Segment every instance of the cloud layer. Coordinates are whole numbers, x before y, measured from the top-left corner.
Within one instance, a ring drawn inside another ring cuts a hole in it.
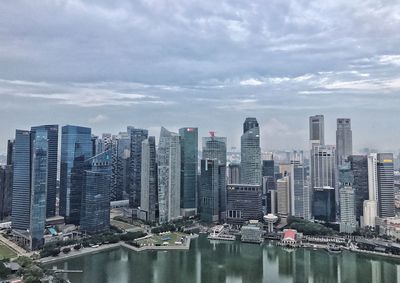
[[[26,128],[35,123],[74,123],[92,126],[96,132],[118,132],[129,124],[153,129],[162,125],[172,128],[191,125],[199,126],[203,136],[211,129],[222,135],[226,135],[231,145],[238,145],[242,121],[247,116],[256,116],[262,126],[263,149],[307,148],[307,116],[315,114],[326,114],[328,140],[334,143],[335,117],[352,117],[355,147],[399,148],[400,137],[398,111],[400,103],[400,3],[396,1],[278,1],[162,1],[112,1],[48,0],[42,1],[3,1],[0,5],[0,110],[7,122],[0,125],[1,144],[0,151],[4,151],[6,138],[12,137],[15,127]]]

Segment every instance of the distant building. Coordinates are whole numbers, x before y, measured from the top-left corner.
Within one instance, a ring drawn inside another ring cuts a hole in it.
[[[214,159],[202,159],[201,162],[200,189],[200,195],[201,203],[200,216],[201,220],[210,223],[218,223],[220,220],[220,182],[226,177],[222,174],[225,170],[221,170],[224,165],[219,164],[218,160]]]
[[[180,214],[181,174],[181,149],[179,135],[169,131],[163,127],[161,129],[157,155],[158,167],[158,190],[159,212],[159,223],[166,223],[178,218],[182,215]]]
[[[394,195],[394,178],[393,157],[393,153],[378,153],[377,158],[377,171],[378,193],[378,215],[380,218],[393,217],[395,216]]]
[[[158,218],[158,202],[157,179],[156,149],[155,137],[151,136],[142,142],[142,153],[141,176],[141,210],[145,212],[145,220],[153,222],[156,222]]]
[[[127,129],[128,134],[130,137],[131,142],[130,151],[130,170],[129,168],[130,176],[130,190],[129,195],[130,204],[133,208],[137,208],[140,206],[141,176],[141,160],[142,154],[141,152],[143,139],[144,140],[148,138],[148,130],[144,129],[140,129],[129,126]]]
[[[330,222],[334,222],[336,219],[336,214],[335,193],[335,189],[331,187],[315,187],[313,193],[312,208],[312,214],[315,219],[321,221]]]
[[[365,227],[369,226],[370,227],[375,227],[375,220],[377,216],[377,202],[374,200],[366,200],[364,201],[363,220],[363,226]]]
[[[230,163],[228,167],[228,184],[239,184],[240,182],[240,164],[232,163]]]
[[[359,223],[361,217],[363,214],[363,202],[369,199],[368,182],[368,160],[367,156],[361,155],[349,155],[348,159],[350,163],[353,177],[352,187],[354,190],[355,212],[356,219]]]
[[[72,224],[79,225],[80,218],[81,200],[82,187],[81,184],[82,172],[84,161],[92,157],[93,152],[92,143],[91,130],[90,128],[68,125],[62,127],[61,144],[60,186],[60,215],[65,217],[66,224]]]
[[[234,185],[227,185],[227,223],[237,225],[243,225],[244,221],[255,220],[262,220],[263,215],[262,210],[262,189],[260,185],[246,185],[236,184]]]
[[[309,119],[309,130],[310,136],[309,138],[311,143],[314,143],[319,145],[323,145],[325,144],[324,133],[324,116],[322,115],[314,115],[316,116],[311,116]]]
[[[13,177],[13,166],[11,165],[7,165],[3,166],[0,166],[0,220],[4,220],[11,216],[12,204],[12,199]]]
[[[352,139],[351,120],[348,118],[340,118],[338,119],[337,120],[336,141],[337,155],[337,164],[339,165],[343,164],[352,153]]]
[[[183,216],[188,216],[195,215],[197,211],[196,199],[197,185],[198,156],[198,129],[193,127],[187,127],[179,129],[179,133],[181,141],[181,207]]]
[[[263,233],[262,224],[257,220],[250,220],[248,224],[242,226],[240,234],[241,234],[241,241],[244,242],[251,243],[255,243],[259,244],[263,242]]]
[[[277,180],[276,184],[277,188],[277,211],[278,215],[282,216],[286,216],[290,215],[291,211],[290,210],[290,180],[288,176],[287,176]]]
[[[349,186],[347,186],[340,189],[340,232],[346,233],[350,234],[356,231],[357,227],[357,222],[355,212],[356,212],[355,205],[355,192],[353,188]]]
[[[243,134],[241,137],[241,157],[240,176],[240,180],[242,184],[248,184],[257,185],[261,184],[261,179],[262,175],[261,168],[261,159],[260,136],[260,132],[259,125],[256,118],[246,118],[246,119],[243,125]]]
[[[110,186],[112,170],[112,148],[109,149],[85,161],[85,168],[83,177],[82,200],[82,206],[80,212],[80,230],[85,233],[90,234],[96,234],[108,232],[110,228]]]
[[[291,214],[297,217],[304,218],[305,216],[305,202],[306,204],[305,198],[308,197],[305,191],[305,169],[303,165],[298,161],[294,161],[291,165],[290,180],[290,206]]]

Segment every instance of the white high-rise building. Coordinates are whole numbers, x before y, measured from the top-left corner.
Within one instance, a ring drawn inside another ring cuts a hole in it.
[[[340,189],[340,232],[347,233],[352,233],[356,230],[357,226],[357,224],[355,212],[355,197],[354,190],[352,187],[346,186]]]
[[[290,180],[288,176],[287,176],[277,180],[277,212],[279,215],[286,216],[290,215],[291,211],[290,206],[291,201],[290,200]]]
[[[365,200],[363,204],[363,226],[366,227],[366,226],[375,227],[375,219],[377,216],[377,202],[374,200]]]
[[[158,190],[159,212],[159,222],[164,223],[169,222],[180,217],[180,178],[181,172],[180,168],[181,164],[181,151],[179,135],[169,131],[162,126],[161,130],[158,150],[157,154],[158,168]]]
[[[377,153],[373,153],[368,156],[368,182],[369,200],[373,200],[378,201],[378,191],[377,166]]]

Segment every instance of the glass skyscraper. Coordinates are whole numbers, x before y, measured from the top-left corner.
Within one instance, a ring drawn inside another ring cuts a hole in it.
[[[243,125],[243,134],[241,137],[241,164],[240,179],[242,184],[251,184],[256,185],[261,184],[262,175],[261,168],[261,159],[260,136],[260,132],[259,125],[256,118],[246,118],[246,119]]]
[[[82,180],[82,171],[84,167],[84,161],[92,157],[92,143],[91,130],[90,128],[68,125],[63,127],[62,126],[61,149],[60,197],[60,215],[65,217],[65,222],[79,225],[81,204]]]
[[[395,216],[394,179],[394,172],[393,153],[378,153],[377,158],[377,170],[378,192],[378,215],[380,218],[391,217]]]
[[[210,223],[216,223],[219,221],[220,213],[220,174],[221,172],[219,167],[224,165],[220,165],[217,159],[202,159],[201,162],[200,190],[200,201],[201,205],[200,214],[201,220]]]
[[[355,212],[356,220],[360,222],[360,218],[363,214],[363,202],[369,199],[368,182],[368,157],[363,155],[349,155],[348,159],[350,163],[353,177],[352,188],[354,190]]]
[[[83,177],[84,179],[83,184],[81,209],[80,210],[80,229],[83,233],[92,234],[104,233],[109,231],[110,225],[110,191],[112,168],[112,148],[105,151],[85,161],[85,168]]]
[[[143,140],[148,139],[148,130],[144,129],[140,129],[129,126],[127,130],[131,140],[130,155],[130,196],[129,200],[132,207],[137,208],[140,206],[141,196],[140,198],[141,184],[141,172],[142,144]]]
[[[40,248],[44,245],[44,240],[43,238],[46,220],[46,212],[47,196],[49,164],[48,158],[49,154],[48,151],[49,145],[48,132],[45,127],[39,127],[32,131],[33,140],[32,143],[32,169],[30,212],[30,224],[31,246],[31,250],[36,250]]]
[[[197,178],[198,156],[198,129],[191,127],[188,127],[179,129],[179,133],[181,141],[181,206],[184,216],[196,215],[196,207]]]
[[[42,131],[40,132],[47,131],[48,147],[48,164],[47,168],[48,172],[47,179],[47,196],[46,213],[46,217],[51,217],[56,215],[56,202],[57,180],[58,153],[58,136],[59,130],[58,125],[45,125],[41,126],[32,127],[30,131]]]
[[[336,141],[337,159],[337,164],[340,165],[352,154],[352,139],[351,120],[347,118],[341,118],[337,119]]]
[[[152,222],[156,222],[158,215],[158,202],[157,179],[156,147],[155,140],[155,136],[151,136],[142,142],[142,149],[141,182],[141,202],[140,206],[141,210],[145,213],[145,220]]]
[[[180,217],[180,199],[181,189],[180,185],[181,179],[181,149],[179,135],[169,131],[162,126],[160,134],[159,145],[157,154],[158,168],[158,190],[159,212],[159,223],[165,223]]]

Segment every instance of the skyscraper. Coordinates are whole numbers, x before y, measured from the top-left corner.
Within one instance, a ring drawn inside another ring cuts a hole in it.
[[[228,167],[228,183],[231,184],[239,184],[240,182],[240,164],[234,163],[230,163]]]
[[[220,194],[219,190],[220,172],[219,167],[224,165],[220,165],[217,159],[202,159],[201,162],[200,190],[200,201],[201,205],[200,214],[201,220],[210,223],[216,223],[219,221],[220,211],[220,200],[219,202]]]
[[[197,186],[197,179],[198,157],[198,129],[191,127],[188,127],[179,129],[179,133],[181,141],[181,202],[182,216],[188,216],[195,215],[197,210],[196,200]]]
[[[92,157],[92,150],[91,130],[90,128],[68,125],[62,127],[61,146],[60,191],[60,215],[65,217],[65,222],[79,225],[81,204],[82,180],[82,172],[84,168],[84,161]]]
[[[373,154],[368,155],[368,184],[369,200],[373,200],[378,201],[378,187],[377,166],[377,154],[375,153],[371,153]]]
[[[44,127],[39,127],[32,131],[32,160],[31,166],[32,174],[31,172],[30,213],[30,228],[29,228],[31,239],[31,250],[36,250],[40,248],[44,245],[44,239],[43,239],[46,220],[46,204],[48,200],[47,195],[49,169],[49,157],[55,157],[50,155],[49,148],[51,142],[49,137],[48,139],[48,130]]]
[[[202,140],[202,159],[218,159],[220,164],[226,164],[227,154],[227,141],[226,137],[216,137],[212,131],[210,137],[203,137]]]
[[[393,157],[393,153],[377,153],[377,170],[378,192],[378,215],[380,218],[391,217],[395,217],[394,196],[394,178]]]
[[[317,220],[328,222],[333,222],[336,220],[336,216],[335,189],[327,186],[328,187],[315,187],[313,192],[312,207],[312,213],[313,217]]]
[[[219,198],[218,196],[219,214],[220,212],[219,218],[223,221],[226,217],[226,208],[227,202],[226,195],[226,166],[227,146],[225,137],[216,137],[212,131],[210,137],[203,137],[203,141],[202,160],[217,160],[218,168],[218,174],[219,178],[218,182],[218,186]],[[200,205],[202,205],[202,200],[200,200]],[[200,198],[201,196],[201,189],[200,191]],[[214,164],[215,168],[217,166]]]
[[[12,229],[16,230],[27,231],[30,227],[30,223],[31,183],[31,132],[26,130],[16,130],[14,145],[14,163],[12,203]]]
[[[352,187],[354,191],[355,208],[355,212],[356,220],[360,222],[360,218],[363,214],[363,202],[369,199],[368,182],[368,160],[367,156],[361,155],[350,155],[348,158],[349,162],[350,162],[353,179]]]
[[[145,214],[144,218],[148,221],[153,222],[157,221],[158,215],[158,208],[157,203],[158,203],[157,180],[157,174],[156,153],[155,136],[151,136],[142,142],[142,149],[141,182],[141,209]]]
[[[290,198],[291,200],[290,205],[291,215],[298,217],[305,218],[305,198],[308,197],[305,193],[305,172],[303,164],[298,161],[292,161],[291,167],[290,178],[290,184],[291,188],[290,193],[291,193]]]
[[[322,115],[317,115],[309,117],[309,121],[310,139],[311,144],[315,143],[320,145],[324,145],[325,144],[324,133],[324,116]]]
[[[356,211],[355,204],[355,193],[352,187],[346,186],[340,189],[340,232],[352,234],[351,233],[355,232],[357,227],[357,223],[355,211]]]
[[[246,118],[246,119],[243,125],[243,134],[241,137],[241,165],[240,178],[242,184],[252,184],[257,185],[261,184],[261,174],[262,176],[261,167],[261,159],[260,136],[260,132],[259,125],[256,118]]]
[[[110,227],[110,185],[112,170],[112,148],[109,149],[95,156],[85,160],[83,176],[82,199],[80,214],[80,229],[83,233],[92,234],[104,233],[109,231]]]
[[[130,155],[130,196],[129,200],[130,204],[133,208],[137,208],[140,204],[141,170],[141,158],[142,154],[141,153],[143,139],[144,140],[148,138],[148,130],[144,129],[139,129],[129,126],[127,130],[131,140]]]
[[[347,118],[338,118],[337,121],[336,139],[337,159],[337,164],[340,165],[352,154],[352,139],[351,120]]]
[[[13,232],[16,237],[24,238],[29,244],[29,249],[36,250],[42,247],[44,243],[43,237],[46,219],[46,212],[49,163],[48,159],[49,155],[48,150],[49,146],[48,131],[45,127],[39,127],[32,131],[16,130],[16,134],[14,148],[14,174],[12,208],[12,226]]]
[[[40,126],[32,127],[31,130],[32,132],[37,131],[47,131],[48,147],[48,160],[47,158],[48,163],[47,168],[48,168],[47,179],[47,196],[46,213],[46,217],[52,217],[56,215],[56,204],[57,182],[57,177],[58,155],[58,136],[59,130],[58,125],[44,125]]]
[[[158,168],[158,190],[159,212],[159,223],[165,223],[180,217],[180,193],[181,151],[179,135],[169,131],[162,126],[160,133],[159,145],[157,154]]]
[[[14,140],[8,140],[7,145],[7,161],[6,165],[13,165],[13,158],[14,144]]]
[[[11,165],[6,165],[4,166],[0,166],[0,220],[4,220],[10,216],[11,216],[12,199],[12,195],[13,173],[13,166]]]
[[[277,211],[280,216],[286,216],[284,217],[291,215],[291,211],[290,202],[291,204],[290,195],[290,180],[288,176],[286,176],[282,178],[277,180],[276,184],[277,196]]]

